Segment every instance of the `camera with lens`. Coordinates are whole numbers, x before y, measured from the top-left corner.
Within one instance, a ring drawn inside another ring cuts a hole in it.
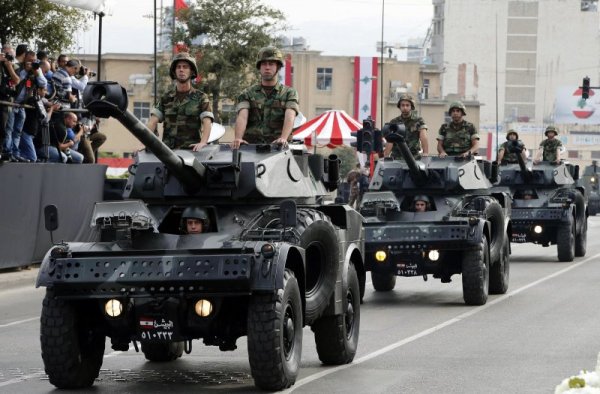
[[[38,62],[34,62],[31,64],[32,70],[38,70],[40,67],[40,63]]]
[[[6,52],[5,54],[4,52],[4,56],[6,60],[10,61],[14,61],[14,55],[13,57],[10,53]]]
[[[523,142],[520,140],[511,140],[507,145],[507,151],[510,153],[515,153],[519,154],[523,151],[525,147]]]

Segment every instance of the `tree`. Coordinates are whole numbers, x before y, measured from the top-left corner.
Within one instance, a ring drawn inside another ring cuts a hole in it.
[[[259,0],[199,0],[189,8],[179,11],[177,16],[180,21],[186,24],[188,33],[184,40],[192,48],[192,38],[199,37],[203,42],[197,49],[198,68],[205,88],[213,97],[213,111],[216,116],[219,100],[223,97],[233,99],[253,81],[249,76],[250,69],[255,71],[256,56],[260,48],[275,43],[275,33],[284,29],[285,18],[280,11],[261,4]]]
[[[43,49],[52,52],[59,52],[72,45],[76,31],[84,27],[86,21],[90,16],[77,9],[54,4],[44,0],[28,1],[0,0],[0,15],[2,15],[2,22],[0,26],[0,40],[1,44],[35,43],[37,49]]]

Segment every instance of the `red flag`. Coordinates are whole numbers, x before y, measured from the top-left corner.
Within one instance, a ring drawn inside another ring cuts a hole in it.
[[[177,12],[182,9],[187,9],[188,7],[184,0],[174,0],[174,6],[175,12]]]

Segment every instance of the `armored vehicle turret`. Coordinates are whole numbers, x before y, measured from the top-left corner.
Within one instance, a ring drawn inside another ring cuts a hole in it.
[[[599,189],[600,169],[596,160],[593,160],[591,165],[585,167],[583,174],[577,184],[584,187],[588,195],[588,211],[589,215],[594,216],[600,212],[600,193]]]
[[[577,185],[579,167],[563,162],[559,164],[543,161],[535,165],[531,161],[525,162],[519,153],[517,163],[505,163],[500,166],[500,182],[496,189],[500,191],[508,192],[513,196],[512,211],[512,243],[535,243],[546,247],[552,244],[557,244],[558,261],[571,261],[576,257],[584,256],[586,252],[587,226],[587,211],[586,192],[584,187]]]
[[[114,82],[89,83],[84,94],[85,107],[98,117],[114,117],[147,147],[135,157],[122,201],[96,202],[90,223],[98,232],[99,242],[55,244],[44,258],[36,284],[46,287],[41,326],[42,357],[50,382],[60,388],[78,388],[92,385],[101,367],[106,336],[111,338],[113,350],[127,351],[131,342],[151,361],[170,361],[190,352],[195,338],[226,351],[235,349],[238,337],[247,336],[250,370],[257,386],[273,391],[294,385],[300,364],[303,326],[310,326],[314,332],[318,356],[324,364],[343,364],[353,361],[359,337],[360,301],[364,293],[363,236],[360,214],[343,204],[323,205],[328,192],[338,187],[338,158],[309,155],[304,146],[290,146],[288,150],[269,145],[247,145],[233,151],[229,145],[209,145],[197,152],[170,149],[127,110],[126,90]],[[47,228],[56,229],[57,211],[47,207]]]
[[[384,132],[387,141],[398,144],[403,160],[388,158],[379,161],[369,186],[369,191],[363,196],[360,211],[364,217],[365,235],[365,268],[371,271],[373,285],[377,291],[389,291],[394,288],[397,276],[422,276],[426,280],[430,274],[444,282],[450,282],[453,274],[462,274],[463,298],[468,305],[486,304],[488,293],[505,293],[508,287],[509,275],[510,196],[504,192],[491,193],[492,183],[496,175],[495,166],[488,162],[472,158],[450,157],[443,158],[427,156],[419,160],[414,159],[405,141],[405,131],[402,125],[386,125]]]

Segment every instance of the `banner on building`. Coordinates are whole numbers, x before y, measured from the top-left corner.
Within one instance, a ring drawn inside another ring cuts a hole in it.
[[[581,97],[582,90],[577,86],[562,86],[557,89],[554,116],[554,122],[558,124],[600,124],[600,90],[596,89],[590,89],[589,97],[586,101]]]
[[[354,117],[360,122],[370,116],[376,120],[377,111],[378,57],[355,57],[354,62]]]
[[[285,55],[284,66],[279,71],[279,80],[283,85],[291,87],[293,86],[292,73],[292,56],[291,54],[287,54]]]

